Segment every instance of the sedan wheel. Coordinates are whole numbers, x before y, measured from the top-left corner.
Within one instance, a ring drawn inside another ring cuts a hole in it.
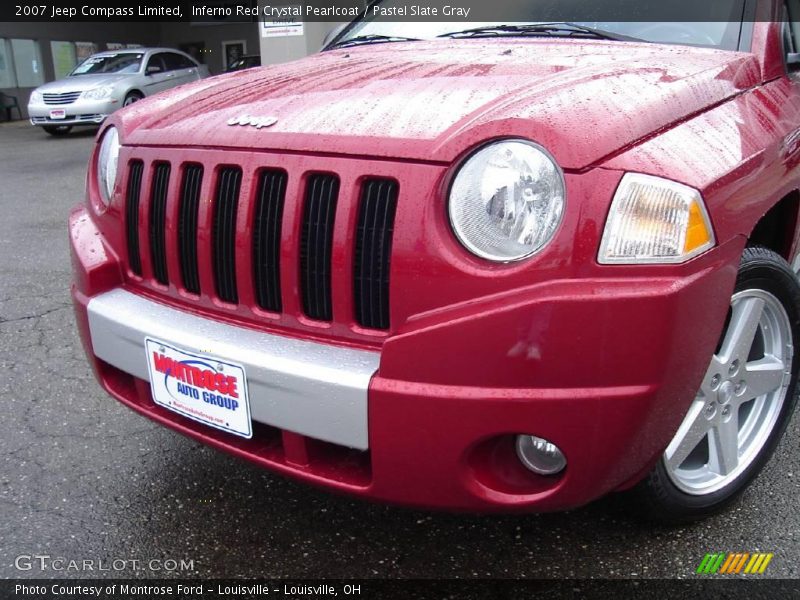
[[[794,408],[799,358],[795,348],[800,335],[800,284],[788,263],[775,253],[763,248],[747,248],[743,255],[734,292],[721,338],[698,391],[677,431],[654,469],[634,491],[641,501],[640,505],[652,519],[674,523],[693,521],[720,511],[737,498],[767,463],[783,433]]]
[[[142,99],[142,97],[139,93],[131,92],[125,98],[123,102],[123,106],[128,106]]]

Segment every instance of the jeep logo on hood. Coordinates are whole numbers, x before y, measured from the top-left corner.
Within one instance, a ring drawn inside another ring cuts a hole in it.
[[[238,125],[243,126],[251,126],[256,127],[257,130],[265,127],[270,127],[277,123],[278,119],[270,116],[263,117],[246,115],[239,115],[227,121],[227,126],[234,126]]]

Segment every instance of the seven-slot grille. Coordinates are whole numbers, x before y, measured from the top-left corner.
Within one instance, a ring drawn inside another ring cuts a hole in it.
[[[212,169],[193,163],[184,163],[172,179],[170,163],[155,160],[148,168],[150,176],[148,189],[143,192],[144,166],[142,160],[131,160],[129,168],[125,213],[129,268],[134,275],[143,276],[141,240],[146,240],[148,246],[152,279],[163,285],[172,284],[189,293],[211,295],[228,304],[239,304],[242,289],[247,289],[257,308],[272,313],[282,313],[287,293],[298,294],[295,303],[308,318],[319,321],[352,320],[365,329],[388,330],[390,326],[389,309],[389,281],[392,237],[399,188],[395,181],[371,177],[361,181],[356,225],[351,234],[353,284],[352,299],[353,315],[343,314],[335,305],[332,292],[332,280],[346,271],[333,265],[333,246],[336,211],[341,185],[337,174],[313,173],[306,176],[299,197],[291,199],[300,219],[298,239],[292,241],[293,258],[281,254],[285,245],[284,217],[289,176],[284,170],[264,168],[254,173],[254,193],[252,201],[243,194],[242,183],[245,178],[241,168],[234,166],[222,166]],[[200,262],[203,256],[210,256],[214,289],[201,289]],[[284,290],[281,286],[281,272],[286,269],[296,269],[298,290]],[[249,249],[252,269],[250,277],[244,278],[236,266],[245,248]],[[140,213],[145,203],[148,208],[147,236],[140,235]],[[175,233],[170,236],[167,231],[170,213],[177,218]],[[168,270],[169,257],[174,251],[180,269]],[[243,214],[250,215],[244,232],[240,225]],[[210,235],[197,235],[202,226],[210,226]],[[208,196],[208,212],[203,207],[206,192]],[[200,243],[208,243],[210,248],[202,249]],[[210,178],[209,185],[204,187],[204,178]],[[177,247],[170,248],[171,239]]]
[[[43,102],[48,105],[65,105],[74,103],[80,96],[82,92],[79,91],[75,92],[53,93],[43,93]]]

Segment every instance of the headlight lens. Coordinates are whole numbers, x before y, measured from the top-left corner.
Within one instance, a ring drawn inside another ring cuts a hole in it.
[[[623,178],[614,197],[602,239],[598,261],[604,264],[683,263],[715,246],[715,238],[702,196],[699,191],[684,185],[657,177],[639,174],[628,173]]]
[[[40,103],[43,101],[43,97],[42,93],[36,90],[33,90],[29,98],[29,103]]]
[[[102,99],[106,98],[111,95],[114,87],[108,86],[104,86],[92,89],[83,92],[83,97],[87,99]]]
[[[541,250],[553,237],[563,215],[565,202],[565,185],[562,171],[542,146],[525,140],[507,140],[494,143],[478,151],[461,166],[454,180],[449,196],[449,217],[456,236],[468,250],[479,257],[498,262],[508,262],[524,259]]]
[[[108,128],[103,137],[97,158],[97,172],[98,184],[104,204],[108,205],[112,195],[116,181],[117,173],[117,168],[120,146],[117,129],[113,126]]]

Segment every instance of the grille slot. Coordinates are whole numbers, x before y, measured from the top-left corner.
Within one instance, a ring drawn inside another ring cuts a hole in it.
[[[198,214],[200,194],[203,176],[203,169],[201,165],[192,164],[187,166],[184,171],[181,192],[178,225],[178,241],[182,281],[185,289],[189,292],[195,294],[200,294],[200,284],[198,268],[197,243]]]
[[[262,172],[259,179],[253,228],[253,249],[254,283],[256,301],[262,309],[274,312],[281,312],[282,306],[280,280],[280,262],[281,228],[285,199],[287,180],[287,175],[284,171],[270,170]]]
[[[64,105],[73,103],[81,96],[82,92],[78,91],[76,92],[54,93],[43,93],[43,100],[46,105]]]
[[[168,187],[171,167],[168,163],[157,163],[154,170],[151,191],[149,225],[149,238],[152,268],[155,279],[164,286],[169,284],[167,268],[166,245],[166,215]]]
[[[354,294],[356,318],[358,323],[365,328],[385,330],[389,328],[389,282],[391,249],[398,192],[398,184],[390,180],[373,179],[365,182],[362,188],[355,242],[354,277]]]
[[[242,170],[237,167],[225,167],[220,170],[217,184],[215,208],[213,226],[213,254],[214,272],[217,296],[226,303],[237,304],[238,299],[235,252],[237,211],[242,175]]]
[[[301,281],[303,309],[306,315],[315,320],[332,321],[331,262],[334,220],[340,183],[338,177],[328,174],[316,174],[309,178],[306,191],[300,251]]]
[[[143,169],[143,161],[132,161],[129,166],[129,170],[126,200],[126,233],[128,253],[128,260],[131,271],[140,276],[142,275],[141,261],[139,243],[139,207]]]

